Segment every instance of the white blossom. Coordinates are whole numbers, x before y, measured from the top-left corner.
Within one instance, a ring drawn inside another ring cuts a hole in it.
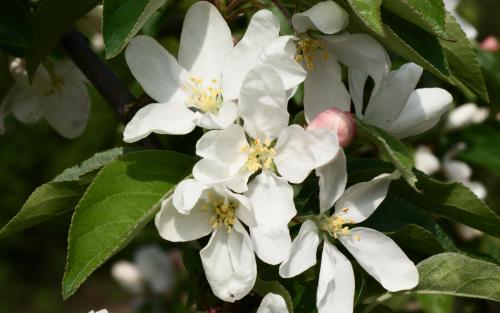
[[[392,292],[414,288],[419,281],[417,268],[392,239],[375,230],[363,227],[357,227],[349,228],[346,224],[356,224],[364,221],[371,215],[385,198],[391,181],[400,175],[396,174],[383,174],[368,182],[355,184],[346,190],[335,202],[335,211],[333,215],[328,217],[323,214],[316,222],[309,220],[303,223],[297,236],[293,241],[289,256],[286,261],[281,264],[279,271],[281,276],[286,278],[295,276],[303,272],[316,263],[316,251],[321,241],[324,241],[318,285],[316,302],[319,313],[335,312],[342,313],[351,313],[353,309],[355,282],[352,266],[348,259],[331,243],[330,239],[340,242],[352,255],[362,267],[386,289]],[[326,209],[320,212],[325,213]]]
[[[272,264],[278,264],[285,258],[291,241],[287,225],[296,212],[293,200],[293,190],[289,183],[300,183],[315,169],[322,167],[338,155],[339,147],[337,136],[331,131],[326,129],[305,130],[298,125],[288,126],[289,115],[286,109],[287,98],[283,83],[278,74],[271,67],[263,66],[255,68],[248,73],[243,84],[239,98],[239,114],[243,120],[243,126],[235,124],[223,130],[215,130],[208,132],[197,141],[196,152],[202,159],[193,168],[193,177],[207,185],[224,184],[236,192],[245,192],[253,205],[257,222],[257,227],[250,227],[250,232],[257,255],[265,262]],[[248,178],[255,173],[256,177],[247,185]],[[324,180],[329,180],[332,176],[326,175]]]
[[[230,29],[217,9],[210,3],[202,1],[194,4],[186,14],[181,35],[179,51],[177,60],[152,38],[145,36],[138,36],[131,41],[126,51],[126,59],[131,72],[139,82],[147,94],[157,101],[142,108],[127,125],[124,132],[124,141],[133,142],[141,139],[153,132],[161,134],[186,134],[193,130],[196,125],[209,129],[223,129],[232,124],[238,115],[235,100],[239,93],[243,79],[248,71],[258,64],[266,64],[274,66],[283,78],[283,83],[292,90],[303,81],[305,74],[298,64],[293,61],[294,50],[289,37],[279,37],[279,21],[269,10],[261,10],[252,17],[246,33],[239,43],[234,48]]]
[[[178,185],[173,196],[163,201],[161,209],[154,220],[161,237],[172,242],[180,242],[191,241],[212,234],[209,242],[200,252],[203,267],[208,281],[215,295],[224,301],[233,302],[242,298],[250,292],[254,285],[257,273],[256,262],[251,239],[242,223],[250,227],[255,225],[255,216],[251,203],[245,196],[234,193],[222,186],[214,186],[210,187],[194,180],[185,180]]]
[[[10,111],[20,121],[24,123],[33,123],[44,117],[51,126],[63,137],[71,139],[78,137],[84,132],[90,112],[91,101],[85,84],[86,79],[75,65],[70,61],[49,61],[39,67],[34,75],[32,83],[30,84],[25,66],[24,60],[17,58],[11,62],[10,68],[15,82],[8,92],[0,105],[0,133],[4,132],[4,118]]]
[[[468,126],[474,124],[479,124],[483,122],[488,118],[489,114],[489,108],[482,108],[478,107],[475,103],[466,103],[455,108],[448,113],[446,120],[445,129],[449,131],[460,129]]]
[[[267,293],[262,300],[261,304],[258,308],[256,313],[287,313],[289,312],[285,301],[282,296],[272,293]]]
[[[430,148],[422,145],[417,147],[414,154],[415,168],[423,172],[428,175],[432,175],[439,171],[441,167],[441,163],[439,159],[435,156]]]

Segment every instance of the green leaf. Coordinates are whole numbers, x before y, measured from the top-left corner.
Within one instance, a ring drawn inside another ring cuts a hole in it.
[[[377,127],[365,124],[357,119],[357,129],[361,135],[377,146],[398,170],[411,187],[418,191],[416,186],[417,178],[412,170],[414,163],[412,156],[401,141],[395,138],[383,130]]]
[[[498,157],[500,154],[500,138],[498,135],[500,131],[500,126],[497,121],[493,123],[490,123],[475,125],[461,131],[461,139],[467,144],[467,148],[459,156],[459,158],[476,165],[486,168],[500,176],[500,158]]]
[[[500,237],[500,217],[493,211],[471,191],[460,183],[444,183],[431,178],[421,173],[417,173],[418,181],[417,187],[423,191],[420,193],[415,193],[405,184],[394,182],[391,186],[390,191],[411,202],[420,208],[429,212],[443,216],[449,219],[472,227],[495,236]]]
[[[125,148],[116,148],[110,150],[98,153],[81,164],[65,170],[51,181],[37,188],[30,196],[19,212],[0,230],[0,238],[10,235],[33,226],[69,211],[74,208],[83,194],[89,182],[85,177],[91,174],[103,166],[130,150]]]
[[[265,281],[259,278],[258,277],[254,286],[253,290],[262,297],[269,293],[277,294],[283,297],[286,303],[289,313],[293,313],[293,303],[290,294],[286,288],[277,281]]]
[[[33,44],[33,34],[29,11],[19,0],[3,0],[0,9],[0,43],[11,46],[26,47],[31,47]]]
[[[111,58],[117,55],[121,52],[132,37],[135,36],[152,14],[162,6],[166,0],[104,0],[103,5],[103,32],[106,54],[106,58]]]
[[[437,295],[421,294],[416,296],[416,298],[422,307],[423,311],[426,313],[454,313],[454,297],[447,295]]]
[[[405,20],[434,35],[443,38],[448,38],[445,21],[446,13],[444,5],[442,0],[383,0],[383,7],[391,11]]]
[[[0,231],[0,238],[2,238],[43,222],[73,209],[84,192],[84,187],[73,181],[74,182],[50,182],[39,187],[32,193],[22,208]]]
[[[479,298],[497,301],[500,301],[500,267],[496,264],[481,260],[457,253],[443,253],[431,257],[423,261],[417,265],[420,276],[420,281],[418,286],[410,292],[424,294],[443,294],[457,296]]]
[[[75,22],[94,7],[99,4],[100,0],[45,0],[41,2],[33,16],[33,25],[35,40],[35,47],[26,50],[26,65],[29,74],[32,78],[39,65],[46,57],[57,45],[64,34],[70,30]]]
[[[445,51],[451,72],[454,77],[480,96],[486,101],[489,102],[489,96],[485,84],[483,75],[474,51],[469,40],[467,39],[465,34],[453,16],[447,13],[446,22],[449,36],[454,40],[440,40],[441,44]]]
[[[369,219],[363,223],[363,225],[383,232],[387,234],[399,244],[411,249],[431,255],[447,251],[458,251],[452,241],[435,221],[426,213],[410,202],[403,198],[393,194],[389,193],[386,198]]]
[[[357,15],[364,23],[367,26],[373,31],[381,35],[385,34],[382,20],[380,12],[380,7],[382,3],[382,0],[348,0],[351,7]]]
[[[3,99],[6,94],[14,82],[9,68],[9,58],[8,54],[3,51],[0,50],[0,99]]]
[[[78,204],[73,215],[69,233],[67,262],[62,287],[65,300],[71,296],[93,271],[134,238],[137,233],[152,219],[161,206],[161,200],[167,198],[174,189],[175,185],[189,174],[194,163],[192,158],[175,152],[150,150],[130,153],[110,163],[100,171]]]

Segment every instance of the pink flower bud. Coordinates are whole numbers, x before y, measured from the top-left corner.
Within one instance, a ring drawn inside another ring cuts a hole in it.
[[[336,133],[338,137],[340,146],[345,147],[351,143],[354,138],[356,134],[356,124],[354,119],[351,113],[346,111],[342,111],[336,108],[332,108],[322,112],[315,117],[309,124],[307,128],[310,129],[325,128],[330,130]]]
[[[500,45],[496,37],[492,36],[488,36],[488,37],[484,39],[480,46],[481,49],[486,51],[495,52],[499,51],[500,47]]]

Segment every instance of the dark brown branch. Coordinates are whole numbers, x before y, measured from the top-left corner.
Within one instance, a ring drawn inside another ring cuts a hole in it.
[[[136,105],[138,101],[129,91],[127,88],[111,70],[89,46],[85,38],[77,30],[71,30],[62,38],[61,43],[68,55],[113,109],[122,123],[126,124],[137,110]],[[161,144],[155,136],[150,136],[140,141],[140,144],[150,148],[160,148]],[[138,106],[143,106],[143,103]]]

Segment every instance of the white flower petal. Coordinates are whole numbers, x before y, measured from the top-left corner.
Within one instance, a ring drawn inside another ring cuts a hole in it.
[[[299,232],[296,238],[293,240],[288,258],[279,266],[279,273],[282,278],[289,278],[298,275],[306,270],[316,264],[316,254],[318,246],[320,242],[319,231],[315,223],[311,220],[307,220],[302,224]]]
[[[318,309],[318,313],[353,313],[355,285],[354,273],[350,261],[334,246],[325,239],[322,256],[318,284],[316,304]]]
[[[183,214],[189,214],[196,204],[200,198],[204,190],[208,188],[207,186],[200,182],[196,180],[192,179],[188,179],[179,183],[176,187],[174,193],[172,197],[173,205],[177,211]]]
[[[54,129],[65,138],[73,139],[81,135],[85,130],[90,113],[91,104],[89,95],[85,85],[81,82],[75,82],[72,84],[68,82],[58,90],[50,96],[39,96],[39,102],[40,108],[45,118]]]
[[[222,72],[223,66],[233,48],[233,42],[231,32],[226,22],[216,7],[209,3],[204,1],[200,1],[191,6],[185,16],[182,30],[178,55],[179,64],[181,65],[193,75],[209,80],[212,79],[220,79]]]
[[[466,103],[455,108],[450,112],[447,117],[445,126],[446,130],[454,130],[467,127],[472,124],[481,123],[486,120],[489,115],[489,108],[480,108],[474,103]]]
[[[268,293],[262,300],[262,301],[256,313],[289,313],[286,303],[282,296],[272,293]]]
[[[411,95],[403,110],[388,131],[393,135],[399,138],[404,138],[422,133],[433,127],[438,123],[440,118],[449,108],[453,100],[452,95],[446,90],[439,88],[425,88],[415,90]]]
[[[259,54],[265,45],[273,39],[279,36],[280,27],[278,18],[269,10],[264,9],[255,13],[252,17],[249,23],[246,31],[244,35],[231,52],[224,66],[224,70],[222,76],[222,88],[224,91],[224,98],[228,100],[232,100],[238,97],[244,79],[246,75],[253,67],[257,65]]]
[[[196,206],[191,210],[189,215],[179,213],[173,205],[171,197],[162,202],[161,210],[158,212],[155,218],[155,224],[161,237],[169,241],[176,242],[181,242],[194,240],[206,236],[212,232],[212,227],[210,224],[211,213],[202,209],[201,204]]]
[[[182,103],[169,102],[167,103],[152,103],[140,109],[126,126],[124,132],[124,141],[129,143],[137,141],[146,137],[152,133],[176,135],[186,134],[192,131],[196,125],[194,121],[195,114]]]
[[[432,175],[436,173],[441,167],[439,159],[433,154],[431,149],[426,146],[418,146],[415,152],[414,158],[415,160],[415,168],[423,172],[428,175]]]
[[[281,36],[272,40],[267,44],[264,47],[259,55],[258,62],[259,64],[272,67],[281,78],[288,95],[295,94],[293,90],[297,88],[299,84],[303,82],[306,77],[306,72],[300,64],[295,61],[296,50],[297,51],[295,42],[296,38],[292,36]]]
[[[476,181],[470,181],[462,183],[468,188],[480,199],[484,200],[486,197],[488,193],[486,188],[484,184],[480,182]]]
[[[371,37],[365,34],[349,34],[345,33],[340,35],[320,36],[322,40],[331,53],[342,63],[348,67],[357,69],[366,73],[373,78],[375,85],[374,90],[377,91],[384,78],[391,68],[391,62],[388,54],[381,44]]]
[[[308,142],[308,147],[312,154],[315,160],[315,164],[314,167],[317,168],[324,165],[333,159],[336,155],[340,148],[339,145],[339,141],[337,135],[332,131],[328,129],[322,128],[315,128],[311,129],[307,129],[306,134]]]
[[[423,68],[413,63],[407,63],[397,70],[390,72],[385,79],[378,92],[372,94],[363,119],[368,123],[384,129],[389,129],[391,124],[396,120],[403,110],[410,96],[414,90],[418,82],[423,71]]]
[[[347,236],[340,236],[339,239],[346,248],[355,258],[361,266],[387,290],[393,292],[403,290],[412,289],[418,284],[419,278],[418,270],[414,264],[397,245],[394,241],[385,235],[373,229],[359,227],[351,230],[351,234]]]
[[[349,93],[343,83],[342,78],[341,66],[334,57],[330,56],[326,57],[322,57],[322,51],[317,51],[314,60],[314,68],[308,70],[307,76],[304,83],[304,110],[307,122],[312,121],[318,114],[333,107],[343,111],[349,111],[351,99]]]
[[[230,180],[231,176],[229,172],[229,165],[225,164],[215,161],[207,159],[200,159],[194,166],[192,172],[193,177],[204,184],[209,185],[222,184]]]
[[[208,281],[214,294],[221,299],[227,302],[233,302],[242,298],[248,294],[252,289],[255,283],[257,272],[256,262],[252,247],[252,242],[245,230],[238,221],[234,226],[230,234],[225,227],[220,227],[215,230],[208,244],[200,252],[203,267]]]
[[[368,77],[367,73],[361,70],[353,68],[348,68],[348,78],[349,90],[351,98],[355,108],[356,116],[360,119],[364,118],[363,117],[364,91],[365,85]]]
[[[127,63],[132,73],[147,94],[158,102],[169,102],[167,101],[181,102],[185,100],[186,96],[182,88],[183,83],[187,78],[187,72],[179,65],[174,57],[169,53],[157,42],[153,38],[146,36],[137,36],[130,41],[125,53]]]
[[[445,175],[449,180],[459,182],[465,182],[470,181],[472,174],[472,169],[466,162],[450,159],[448,155],[443,162],[443,170]]]
[[[291,125],[283,130],[279,136],[275,147],[276,151],[274,162],[279,173],[287,180],[293,183],[301,183],[315,167],[316,163],[315,157],[309,148],[309,141],[310,137],[304,129],[298,125]]]
[[[376,209],[380,205],[387,195],[388,189],[392,180],[399,178],[400,174],[396,172],[392,174],[383,174],[378,176],[367,182],[358,183],[348,188],[335,204],[335,211],[334,215],[341,215],[351,221],[351,223],[360,223],[368,218]],[[344,212],[345,208],[349,209],[345,212]]]
[[[201,118],[197,121],[197,125],[203,128],[208,129],[223,129],[227,127],[233,123],[237,116],[237,107],[235,103],[231,101],[225,101],[221,106],[218,112],[216,113],[207,112],[201,115]]]
[[[245,123],[244,124],[245,129],[250,136],[254,138],[266,139],[273,139],[277,137],[281,131],[288,125],[289,115],[287,111],[287,100],[282,80],[272,68],[265,66],[257,66],[250,71],[247,75],[242,86],[239,101],[239,112]]]
[[[292,23],[295,29],[300,33],[305,32],[310,29],[319,31],[326,34],[333,34],[342,30],[347,26],[349,19],[348,13],[336,3],[332,1],[325,1],[316,4],[305,12],[294,14],[292,17]]]
[[[265,225],[263,226],[251,227],[250,232],[255,252],[260,259],[266,263],[273,265],[276,265],[282,262],[287,258],[291,245],[291,239],[288,227],[285,223],[285,225],[271,226]]]
[[[30,87],[24,88],[18,84],[14,84],[9,91],[8,95],[11,99],[12,103],[11,109],[14,116],[20,121],[24,123],[33,123],[37,121],[41,118],[42,114],[40,109],[38,100],[39,96],[35,93],[34,89]]]
[[[341,197],[345,190],[347,179],[346,157],[343,149],[339,149],[335,157],[328,163],[319,168],[316,169],[316,174],[319,178],[319,190],[320,213],[324,213],[333,207],[334,203]]]

